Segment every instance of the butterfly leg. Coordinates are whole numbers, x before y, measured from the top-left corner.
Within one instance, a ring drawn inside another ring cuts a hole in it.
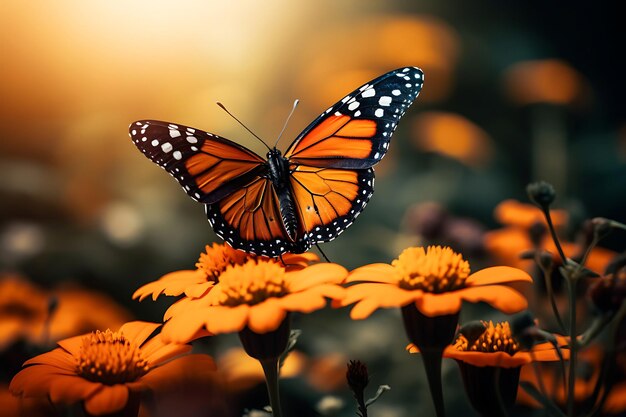
[[[332,262],[329,259],[321,249],[321,248],[318,243],[315,243],[315,245],[326,261],[327,262]]]

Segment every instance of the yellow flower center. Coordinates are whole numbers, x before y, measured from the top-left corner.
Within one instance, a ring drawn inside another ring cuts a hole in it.
[[[495,352],[505,352],[511,355],[515,354],[519,349],[519,345],[512,336],[509,324],[508,322],[502,322],[494,325],[492,321],[486,322],[481,322],[487,327],[480,337],[470,344],[467,338],[461,334],[453,345],[457,350],[464,351],[472,351],[492,353]]]
[[[126,339],[122,333],[106,330],[105,332],[97,331],[85,336],[82,340],[82,345],[77,360],[77,366],[78,374],[88,380],[110,385],[133,381],[148,372],[149,366],[140,349],[136,344]]]
[[[448,247],[430,246],[425,251],[423,247],[413,247],[405,249],[392,264],[400,274],[399,287],[413,291],[417,289],[434,293],[440,293],[463,288],[470,271],[469,263],[463,259],[462,255],[456,253]]]
[[[206,245],[206,252],[201,254],[197,263],[196,262],[196,267],[207,275],[207,279],[212,281],[217,282],[220,275],[225,271],[228,266],[244,264],[248,259],[255,256],[235,249],[225,244],[218,244],[214,243],[210,246]]]
[[[288,293],[286,281],[285,269],[277,263],[273,261],[267,261],[260,259],[255,260],[251,259],[243,265],[236,265],[226,269],[226,271],[219,276],[220,297],[218,303],[225,306],[235,306],[243,304],[254,305],[272,297],[280,297]]]

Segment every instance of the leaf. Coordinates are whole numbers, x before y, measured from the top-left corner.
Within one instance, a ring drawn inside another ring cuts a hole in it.
[[[385,392],[390,390],[392,388],[388,385],[380,385],[374,397],[371,398],[366,401],[365,406],[368,407],[376,401],[378,400],[381,395]]]
[[[281,355],[279,361],[279,370],[281,369],[286,359],[293,349],[294,349],[298,339],[302,333],[302,331],[298,329],[293,329],[295,330],[291,330],[285,351]]]
[[[541,394],[535,386],[527,381],[521,381],[520,386],[534,399],[543,405],[549,415],[560,417],[567,417],[556,405],[542,394]]]

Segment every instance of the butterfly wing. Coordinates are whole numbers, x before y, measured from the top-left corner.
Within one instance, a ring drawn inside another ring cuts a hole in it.
[[[424,78],[421,69],[413,67],[406,67],[389,72],[369,82],[355,90],[327,110],[311,123],[296,139],[284,154],[292,163],[317,167],[352,169],[368,169],[381,160],[388,150],[390,138],[397,126],[399,120],[421,91]]]
[[[206,206],[206,214],[215,232],[233,247],[257,254],[269,256],[278,256],[286,252],[301,253],[309,249],[310,245],[306,239],[301,239],[293,243],[289,238],[282,222],[279,206],[278,197],[270,180],[266,177],[258,177],[249,184],[238,189],[217,203]]]
[[[374,191],[374,172],[372,166],[381,160],[387,151],[391,136],[401,118],[420,92],[423,84],[423,74],[420,69],[412,67],[398,69],[385,74],[356,89],[322,114],[299,135],[289,148],[285,155],[290,160],[291,184],[292,194],[301,229],[298,234],[309,244],[331,241],[349,227],[368,203]]]
[[[226,196],[246,185],[265,173],[267,169],[265,160],[246,148],[222,137],[190,127],[154,120],[143,120],[132,123],[129,127],[130,137],[139,150],[151,160],[164,169],[177,180],[189,196],[195,200],[207,204],[216,203]]]

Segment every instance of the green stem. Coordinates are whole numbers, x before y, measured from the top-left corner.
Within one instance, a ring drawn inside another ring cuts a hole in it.
[[[542,208],[545,217],[549,227],[550,233],[564,266],[568,265],[567,264],[567,259],[561,246],[556,233],[551,217],[550,212],[548,208]]]
[[[538,260],[536,260],[537,266],[538,264],[544,276],[544,280],[546,285],[546,290],[548,294],[553,312],[561,331],[565,331],[565,326],[557,306],[555,297],[552,285],[552,274],[553,268],[545,269]]]
[[[437,349],[429,349],[421,352],[430,391],[434,404],[437,417],[445,417],[445,413],[443,397],[441,375],[443,350]]]
[[[574,415],[575,391],[576,375],[578,344],[576,328],[576,298],[578,278],[575,276],[566,277],[568,283],[569,309],[569,322],[570,352],[569,375],[568,387],[567,404],[568,416],[573,417]]]
[[[263,369],[265,377],[273,417],[282,417],[282,414],[280,406],[279,391],[278,381],[279,373],[279,358],[270,358],[268,359],[259,359]]]

